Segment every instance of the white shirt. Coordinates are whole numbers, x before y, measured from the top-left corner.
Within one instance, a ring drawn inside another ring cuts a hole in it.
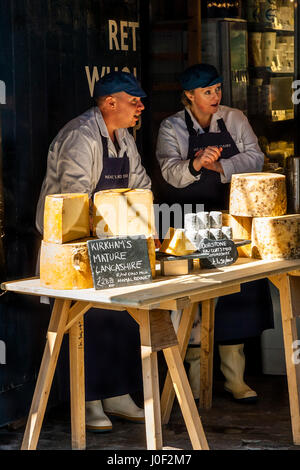
[[[44,203],[46,195],[50,194],[73,193],[87,193],[91,196],[99,180],[103,167],[103,152],[101,134],[108,139],[108,151],[109,157],[122,158],[126,150],[129,161],[129,177],[128,186],[133,189],[137,188],[150,189],[151,181],[141,163],[141,159],[134,140],[130,133],[125,129],[116,130],[116,137],[120,148],[118,153],[109,136],[108,131],[99,108],[93,107],[69,122],[62,128],[51,144],[48,152],[47,171],[42,186],[37,208],[36,225],[39,232],[43,233],[43,221]]]
[[[185,110],[182,110],[177,113],[163,120],[160,126],[157,143],[156,152],[156,156],[160,165],[163,177],[168,183],[178,188],[183,188],[200,179],[202,175],[194,176],[189,172],[189,160],[187,159],[189,142],[189,135],[185,121]],[[221,175],[221,183],[230,183],[232,174],[238,173],[257,172],[262,170],[264,159],[264,155],[259,147],[257,138],[252,129],[246,116],[240,110],[220,105],[218,110],[212,117],[210,125],[209,132],[220,132],[218,125],[217,120],[221,118],[223,119],[227,129],[235,143],[240,153],[228,159],[221,159],[220,161],[225,175]],[[199,134],[204,133],[204,131],[192,114],[188,108],[186,108],[192,119],[194,128]]]

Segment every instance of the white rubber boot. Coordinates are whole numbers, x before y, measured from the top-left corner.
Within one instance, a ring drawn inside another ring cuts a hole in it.
[[[117,416],[117,417],[131,421],[145,423],[144,410],[136,405],[132,399],[129,394],[119,396],[108,398],[102,400],[103,404],[103,409],[107,414]]]
[[[253,402],[257,400],[257,393],[249,387],[247,385],[244,381],[245,359],[243,350],[244,348],[244,344],[239,344],[237,345],[219,345],[219,349],[221,364],[220,368],[226,380],[224,386],[225,390],[231,393],[235,399],[241,402]]]
[[[188,377],[192,392],[195,399],[199,399],[200,383],[200,347],[188,347],[185,358],[185,362],[189,363]]]
[[[86,429],[91,431],[98,432],[106,432],[112,430],[112,424],[110,420],[106,415],[103,410],[102,404],[100,400],[96,400],[94,401],[88,401],[85,403],[86,421]]]

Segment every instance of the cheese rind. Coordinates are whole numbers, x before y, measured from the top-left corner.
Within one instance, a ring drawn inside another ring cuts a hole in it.
[[[59,244],[90,236],[89,217],[89,203],[88,194],[80,193],[67,193],[65,194],[61,194],[47,195],[45,199],[44,218],[43,240],[46,242],[57,243]]]
[[[175,229],[172,227],[170,227],[160,248],[159,251],[165,253],[170,254],[176,256],[182,256],[193,253],[198,249],[194,245],[186,236],[183,229]]]
[[[155,222],[153,202],[153,193],[147,189],[135,189],[126,188],[100,191],[94,194],[93,217],[93,235],[100,238],[112,236],[143,235],[147,237],[155,234]]]
[[[93,287],[93,282],[88,253],[87,240],[92,238],[87,238],[76,241],[68,242],[64,244],[53,243],[42,241],[40,259],[40,281],[42,286],[54,289],[62,289],[66,290],[77,289],[85,289]]]
[[[244,217],[271,217],[285,215],[287,208],[287,203],[285,177],[284,175],[263,172],[261,173],[252,173],[236,174],[232,175],[230,194],[229,214]]]
[[[294,259],[300,257],[300,213],[276,217],[272,217],[254,218],[252,226],[252,257],[266,260],[277,259]]]
[[[147,240],[147,246],[149,259],[151,270],[152,278],[155,278],[156,272],[156,260],[155,243],[153,237],[148,237]]]

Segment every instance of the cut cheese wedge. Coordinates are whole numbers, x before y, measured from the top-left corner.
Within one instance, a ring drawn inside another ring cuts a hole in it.
[[[289,259],[300,258],[300,214],[293,214],[289,215],[274,217],[254,218],[252,226],[252,256],[255,258],[260,258],[265,260],[278,259]]]
[[[159,251],[165,253],[176,256],[182,256],[194,253],[197,249],[193,243],[186,237],[184,229],[175,229],[170,227],[160,248]]]
[[[153,201],[153,193],[147,189],[135,189],[126,188],[122,189],[106,190],[95,193],[94,198],[93,225],[93,234],[99,238],[113,236],[144,235],[147,237],[155,234],[155,223]]]
[[[61,194],[47,195],[45,199],[44,218],[44,227],[43,240],[46,242],[58,243],[59,244],[90,236],[89,219],[89,201],[88,194],[78,193],[67,193],[65,194]]]
[[[222,213],[222,222],[224,226],[228,226],[232,228],[232,235],[233,239],[238,239],[251,240],[252,232],[252,223],[253,219],[252,217],[248,217],[234,216],[230,214],[226,213]],[[237,248],[239,257],[251,257],[251,243]]]
[[[75,289],[84,289],[93,287],[93,282],[88,253],[87,242],[90,238],[69,242],[64,244],[50,243],[42,240],[40,260],[40,281],[42,286],[54,289],[62,289],[66,290]]]
[[[287,209],[287,202],[285,176],[272,173],[265,173],[252,173],[236,174],[232,175],[230,194],[229,214],[244,217],[272,217],[284,215]]]

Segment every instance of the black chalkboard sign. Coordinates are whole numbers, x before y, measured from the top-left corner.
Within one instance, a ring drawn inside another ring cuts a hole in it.
[[[102,289],[118,287],[149,282],[152,278],[146,238],[143,236],[133,237],[128,236],[124,237],[115,237],[92,240],[87,241],[88,251],[93,279],[95,289]]]
[[[200,243],[199,248],[199,252],[201,255],[201,267],[206,268],[213,268],[217,267],[226,266],[232,264],[236,261],[238,257],[238,253],[235,244],[232,240],[226,239],[217,240],[203,239]]]

